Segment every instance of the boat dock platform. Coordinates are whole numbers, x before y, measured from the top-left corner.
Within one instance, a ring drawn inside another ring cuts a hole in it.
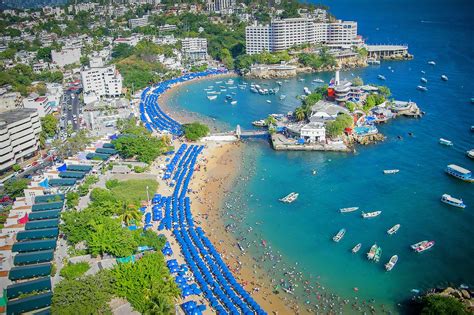
[[[342,142],[326,143],[308,143],[300,144],[293,140],[288,138],[281,134],[272,134],[271,139],[272,145],[274,150],[279,151],[322,151],[345,152],[353,152],[353,150],[347,146]]]

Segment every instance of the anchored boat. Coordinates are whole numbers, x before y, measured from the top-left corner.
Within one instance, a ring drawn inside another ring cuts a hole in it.
[[[466,154],[469,158],[474,159],[474,149],[472,149],[468,151],[467,150]]]
[[[396,264],[398,260],[398,256],[397,255],[393,255],[390,259],[388,263],[385,264],[385,268],[387,271],[391,271]]]
[[[399,169],[393,169],[389,170],[385,170],[383,171],[385,175],[386,174],[395,174],[399,172]]]
[[[360,208],[358,207],[349,207],[345,208],[341,208],[340,211],[342,213],[344,213],[356,211]]]
[[[362,217],[365,218],[371,218],[379,216],[382,212],[383,211],[376,211],[367,213],[362,212]]]
[[[435,242],[433,241],[429,241],[425,240],[412,245],[411,246],[412,249],[418,253],[423,252],[431,248],[435,245]]]
[[[209,95],[206,97],[210,100],[215,100],[217,97],[217,95]]]
[[[344,228],[340,230],[339,231],[333,238],[333,241],[338,242],[344,237],[346,231]]]
[[[372,245],[368,253],[367,254],[367,258],[370,260],[374,259],[376,253],[378,248],[377,244],[373,244],[375,245]]]
[[[267,124],[265,120],[256,120],[258,121],[254,121],[253,120],[252,125],[259,127],[265,127]]]
[[[360,249],[362,245],[363,244],[359,243],[352,248],[352,253],[357,253]]]
[[[378,77],[378,79],[382,80],[386,80],[386,78],[382,75],[379,74]]]
[[[467,182],[474,182],[471,171],[454,164],[449,164],[445,170],[445,172],[452,176]]]
[[[427,83],[428,81],[426,78],[422,77],[421,76],[420,81],[423,83]]]
[[[380,259],[382,252],[382,248],[379,246],[376,251],[373,259],[375,262],[379,262],[380,260]]]
[[[445,75],[441,75],[441,79],[444,81],[448,81],[448,77]]]
[[[442,138],[440,138],[439,141],[440,144],[448,146],[453,146],[453,142],[449,140]]]
[[[399,224],[397,224],[395,225],[388,230],[387,231],[388,234],[391,235],[397,232],[401,225]]]
[[[424,86],[420,85],[418,85],[417,88],[418,90],[423,91],[428,91],[428,88]]]
[[[428,64],[434,66],[437,64],[433,61],[428,61]]]
[[[459,199],[455,198],[448,194],[443,194],[441,198],[441,202],[445,203],[452,206],[464,209],[467,206],[463,203],[462,199]]]
[[[294,192],[291,192],[291,193],[284,197],[278,200],[285,203],[291,203],[293,202],[298,198],[299,194]]]

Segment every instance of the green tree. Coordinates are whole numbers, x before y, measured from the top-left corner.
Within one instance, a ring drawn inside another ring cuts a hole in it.
[[[209,133],[209,127],[205,125],[198,122],[194,122],[192,123],[183,125],[184,132],[186,139],[190,140],[191,141],[196,141],[205,136]]]
[[[378,86],[379,93],[383,95],[386,99],[387,98],[391,96],[391,92],[389,88],[386,86]]]
[[[277,121],[273,116],[269,115],[265,120],[266,125],[270,128],[271,127],[277,124]]]
[[[68,209],[74,209],[78,206],[79,202],[79,194],[76,192],[71,191],[66,194],[66,205]]]
[[[364,85],[364,83],[361,77],[357,76],[359,77],[355,77],[352,81],[352,84],[355,86],[360,86]]]
[[[356,105],[355,103],[348,101],[350,102],[346,102],[345,105],[347,109],[351,112],[352,112],[356,109]]]
[[[421,302],[422,306],[421,315],[436,315],[440,314],[459,315],[464,315],[470,314],[466,309],[462,302],[453,297],[449,296],[444,296],[432,294],[424,297]]]
[[[21,166],[17,164],[15,164],[12,166],[12,170],[16,172],[20,171],[21,170]]]
[[[91,268],[87,262],[79,262],[77,263],[69,263],[61,269],[60,274],[60,276],[64,278],[69,280],[76,279],[80,277]]]
[[[224,65],[227,69],[233,69],[234,67],[234,61],[229,49],[225,48],[223,48],[219,56],[219,58]]]
[[[48,114],[41,118],[41,122],[42,132],[43,132],[45,137],[52,137],[56,134],[58,125],[58,119],[52,114]]]
[[[43,47],[38,49],[36,58],[39,60],[43,60],[46,62],[50,62],[52,61],[51,56],[51,51],[52,51],[51,47]]]
[[[123,209],[119,217],[119,218],[127,227],[131,224],[141,225],[141,221],[142,215],[140,211],[132,204],[128,204],[130,205],[124,205]]]
[[[325,127],[326,129],[326,134],[331,138],[333,138],[342,135],[345,129],[346,128],[351,127],[353,124],[353,120],[352,116],[345,114],[341,114],[337,116],[337,118],[333,121],[328,122]]]
[[[92,256],[102,255],[106,253],[118,257],[125,257],[129,256],[135,252],[138,246],[138,242],[131,235],[132,232],[127,229],[123,228],[118,220],[107,217],[103,217],[98,221],[94,222],[91,226],[92,228],[92,232],[87,243],[90,252]]]
[[[111,272],[103,270],[94,275],[86,276],[79,279],[65,279],[61,281],[56,285],[52,299],[52,314],[63,314],[67,315],[84,314],[112,314],[108,303],[114,294],[115,282]]]
[[[22,178],[16,179],[17,178],[13,178],[8,180],[4,183],[4,190],[7,195],[12,199],[24,196],[24,191],[28,186],[30,180]]]
[[[305,111],[303,107],[301,106],[295,109],[294,115],[297,121],[301,121],[305,119]]]
[[[133,47],[127,44],[121,43],[117,45],[112,49],[112,57],[116,59],[122,59],[131,56],[133,52]]]

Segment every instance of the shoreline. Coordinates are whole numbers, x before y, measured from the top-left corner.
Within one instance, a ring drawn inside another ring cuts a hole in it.
[[[237,240],[233,234],[226,230],[224,219],[226,197],[240,176],[242,165],[241,161],[243,154],[244,145],[240,142],[211,142],[202,144],[206,146],[198,160],[199,170],[194,173],[193,179],[190,184],[191,192],[190,196],[193,214],[197,225],[201,226],[239,282],[252,296],[263,309],[273,314],[302,313],[303,308],[294,298],[290,299],[290,295],[283,292],[277,295],[272,292],[272,286],[270,277],[263,268],[258,267],[258,278],[256,278],[257,270],[254,270],[254,265],[259,262],[247,252],[243,252],[239,249]],[[203,116],[180,109],[172,108],[169,103],[176,92],[189,84],[204,80],[239,76],[233,72],[225,74],[188,81],[171,87],[168,91],[160,96],[159,103],[163,111],[181,123],[187,123],[197,120],[210,124],[211,130],[219,130],[219,125],[213,120]],[[172,247],[176,246],[173,241]]]

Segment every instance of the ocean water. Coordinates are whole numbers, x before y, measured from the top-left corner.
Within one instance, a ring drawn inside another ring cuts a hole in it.
[[[474,9],[474,2],[429,0],[407,1],[332,0],[324,1],[338,18],[358,21],[360,34],[370,43],[407,43],[415,57],[412,61],[384,62],[380,65],[340,73],[344,79],[359,75],[365,82],[388,85],[395,99],[415,101],[426,114],[422,119],[398,118],[378,127],[387,138],[384,142],[364,147],[359,146],[356,153],[274,152],[266,141],[249,141],[246,146],[243,173],[227,202],[232,207],[225,220],[235,225],[235,236],[270,270],[270,276],[277,279],[290,277],[282,268],[272,268],[276,260],[269,255],[281,254],[281,264],[293,267],[312,283],[344,298],[374,299],[397,312],[396,304],[413,296],[412,289],[423,290],[437,286],[466,284],[474,287],[473,259],[474,185],[457,180],[443,173],[447,164],[454,163],[474,171],[474,161],[465,156],[465,151],[474,148],[474,132],[469,131],[474,122],[474,105],[469,102],[474,95],[474,22],[470,16]],[[314,87],[311,79],[320,78],[328,82],[333,73],[303,75],[285,82],[277,96],[259,96],[247,90],[229,89],[213,101],[208,101],[204,89],[211,85],[225,85],[212,79],[189,85],[175,93],[171,100],[175,106],[211,117],[230,129],[239,124],[245,129],[252,128],[251,121],[264,118],[271,113],[286,113],[300,104],[295,95],[303,94],[303,86]],[[369,220],[362,219],[359,212],[340,214],[338,208],[358,205],[364,211],[383,210],[379,217]],[[444,205],[439,200],[443,192],[462,198],[468,206],[463,210]],[[409,249],[409,245],[425,239],[436,241],[436,245],[429,251],[417,255]],[[379,264],[367,261],[365,254],[374,242],[384,249]],[[300,196],[292,205],[281,204],[278,199],[292,191],[299,192]],[[383,265],[395,253],[400,259],[392,272],[385,272]],[[255,82],[266,87],[276,87],[275,80],[260,81],[237,78],[236,83]],[[315,302],[319,293],[304,295],[301,283],[295,291],[302,299]],[[348,230],[342,241],[336,244],[330,239],[341,228]],[[428,79],[428,91],[424,93],[416,90],[421,76]],[[396,235],[388,236],[386,230],[398,222],[402,226]],[[235,92],[236,106],[225,102],[225,94]],[[452,140],[454,147],[444,147],[437,142],[440,137]],[[349,250],[360,241],[363,245],[359,253],[353,255]],[[401,169],[397,175],[383,175],[383,169]],[[376,78],[381,73],[388,79],[383,83]],[[442,73],[449,77],[448,83],[440,80]],[[279,94],[287,94],[286,100],[279,101]],[[427,64],[429,60],[437,61],[434,67]],[[312,169],[317,169],[317,176],[312,175]],[[264,239],[268,247],[260,245]]]

